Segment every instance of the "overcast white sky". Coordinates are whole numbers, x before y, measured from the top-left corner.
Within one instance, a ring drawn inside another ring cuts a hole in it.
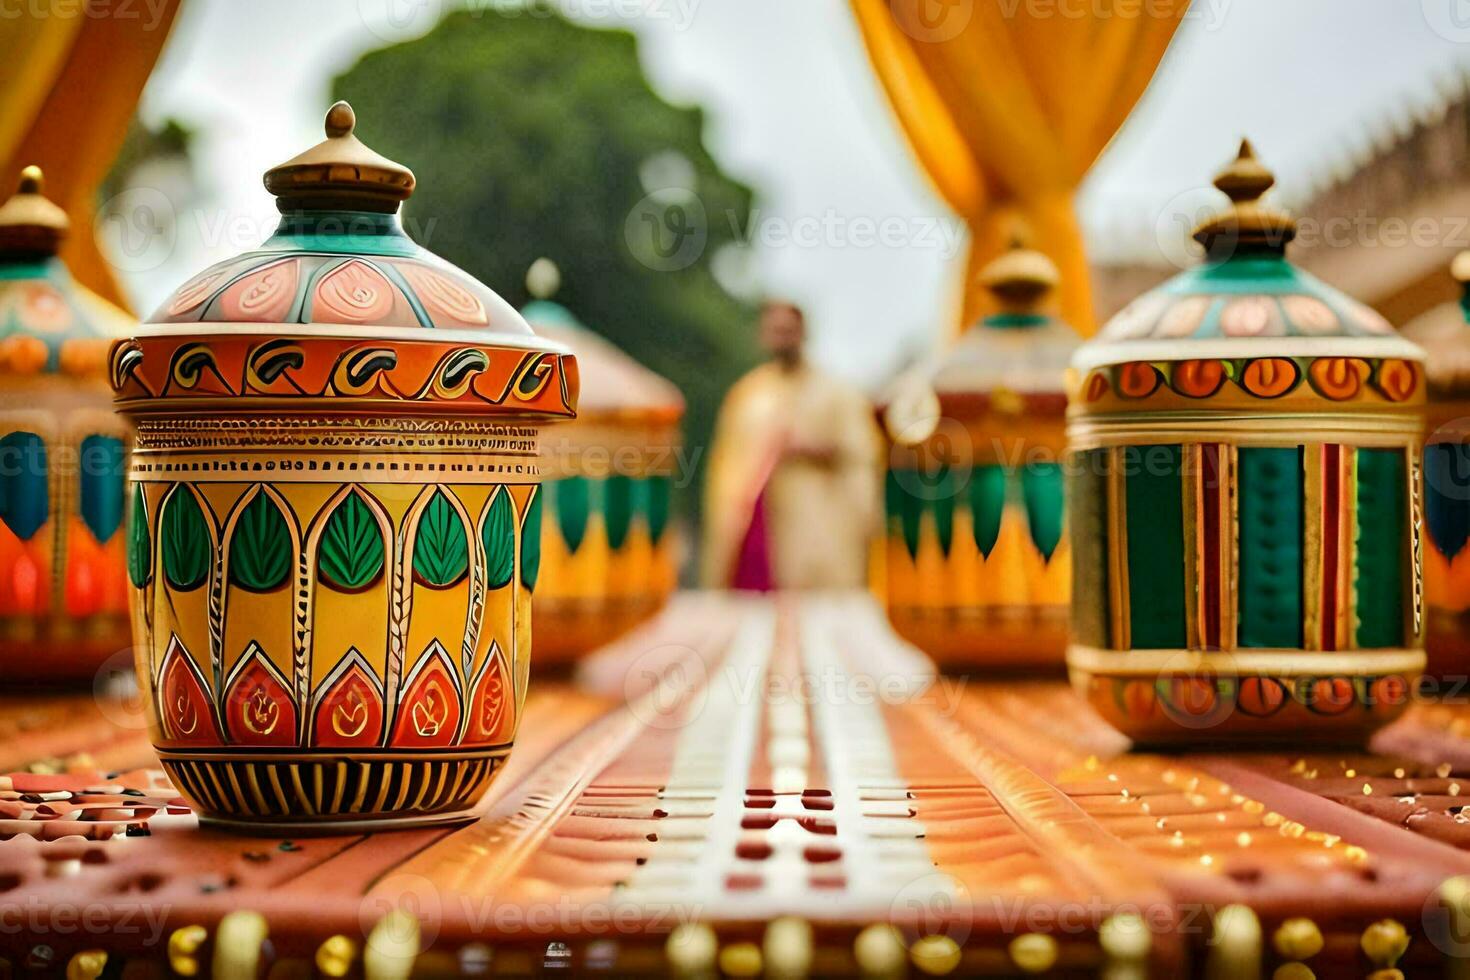
[[[812,317],[817,357],[850,377],[867,383],[887,374],[901,355],[927,344],[940,332],[962,246],[956,227],[914,166],[866,60],[845,0],[563,0],[570,13],[590,22],[622,24],[640,33],[645,66],[657,89],[672,102],[698,101],[708,109],[708,142],[727,168],[761,190],[753,264],[762,284],[805,302]],[[1275,170],[1287,202],[1369,147],[1390,126],[1439,103],[1470,62],[1470,3],[1465,0],[1199,0],[1144,102],[1086,183],[1080,204],[1090,243],[1097,253],[1150,250],[1166,202],[1206,182],[1246,133]],[[499,0],[190,0],[146,93],[142,111],[154,121],[173,115],[198,128],[202,198],[180,214],[180,240],[164,262],[136,262],[127,279],[141,309],[150,310],[174,285],[203,266],[259,242],[273,224],[275,208],[260,184],[260,172],[319,139],[330,79],[365,51],[425,32],[450,6],[493,7]],[[870,241],[878,224],[907,236],[903,244]],[[1096,0],[1050,0],[1080,8]]]

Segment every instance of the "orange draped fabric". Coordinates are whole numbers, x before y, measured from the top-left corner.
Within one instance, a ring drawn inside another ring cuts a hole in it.
[[[1145,90],[1188,5],[1188,0],[850,0],[871,60],[918,160],[942,197],[967,224],[971,232],[961,324],[968,324],[987,311],[988,298],[976,282],[976,272],[1005,248],[1020,218],[1033,246],[1049,254],[1062,271],[1061,302],[1065,316],[1085,336],[1095,329],[1085,252],[1073,205],[1078,185]]]
[[[122,293],[92,234],[97,192],[120,148],[142,91],[171,27],[181,0],[32,0],[14,17],[0,18],[0,129],[1,190],[8,196],[24,166],[34,163],[44,168],[47,195],[66,210],[74,227],[61,252],[76,279],[112,303],[123,304]]]

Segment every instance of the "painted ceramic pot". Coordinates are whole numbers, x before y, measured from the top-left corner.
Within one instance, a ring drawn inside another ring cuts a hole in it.
[[[1017,246],[981,273],[999,309],[975,325],[934,365],[917,369],[898,381],[881,412],[890,443],[886,479],[886,528],[876,572],[894,629],[948,668],[1061,668],[1065,658],[1072,553],[1064,528],[1065,371],[1079,340],[1073,329],[1047,312],[1058,276],[1054,263],[1039,253]]]
[[[1400,714],[1423,667],[1420,543],[1424,354],[1373,311],[1292,266],[1284,257],[1295,223],[1259,200],[1274,180],[1243,143],[1239,158],[1214,181],[1232,206],[1196,230],[1207,260],[1131,303],[1076,355],[1069,423],[1069,502],[1074,554],[1073,640],[1067,657],[1075,685],[1107,720],[1138,741],[1207,744],[1246,740],[1356,741]]]
[[[1429,403],[1425,456],[1425,523],[1427,530],[1424,553],[1426,609],[1425,641],[1430,675],[1454,682],[1470,673],[1470,554],[1466,544],[1470,539],[1470,324],[1470,251],[1458,256],[1451,269],[1465,294],[1460,303],[1436,308],[1405,325],[1402,333],[1426,350],[1426,379]]]
[[[539,336],[559,341],[574,352],[586,377],[575,422],[558,428],[543,439],[544,469],[541,578],[533,602],[537,630],[537,665],[564,663],[601,646],[653,616],[676,588],[679,545],[668,518],[681,442],[680,427],[685,401],[677,388],[577,321],[566,308],[544,299],[529,304],[522,312]]]
[[[130,649],[124,535],[122,531],[126,453],[130,439],[126,425],[111,409],[106,373],[108,346],[136,326],[131,318],[74,282],[55,253],[68,227],[65,213],[41,194],[41,171],[29,166],[21,178],[19,192],[0,208],[0,675],[8,683],[88,683],[108,658]]]
[[[118,408],[138,425],[128,536],[138,674],[153,711],[153,735],[163,766],[208,820],[274,832],[452,820],[476,802],[511,750],[525,693],[531,650],[530,600],[539,567],[538,431],[544,421],[573,416],[577,393],[576,360],[558,345],[536,337],[519,314],[496,294],[409,240],[395,212],[414,187],[412,174],[357,141],[351,108],[340,102],[327,114],[327,141],[265,174],[283,217],[275,234],[258,249],[214,266],[180,288],[133,338],[113,348],[111,370]]]

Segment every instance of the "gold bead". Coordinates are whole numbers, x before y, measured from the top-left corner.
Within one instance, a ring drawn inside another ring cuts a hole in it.
[[[224,915],[218,926],[213,950],[212,977],[216,980],[255,980],[258,970],[262,945],[268,937],[267,921],[258,912],[238,910]]]
[[[1047,971],[1056,963],[1058,956],[1058,945],[1055,939],[1048,935],[1037,933],[1029,933],[1017,937],[1010,942],[1008,950],[1012,962],[1025,973],[1037,974]]]
[[[1126,962],[1138,962],[1147,958],[1151,949],[1152,941],[1151,933],[1142,917],[1133,913],[1118,913],[1103,922],[1099,930],[1099,942],[1104,952],[1113,959]]]
[[[738,942],[726,946],[720,951],[718,959],[720,970],[727,976],[741,978],[760,977],[762,970],[762,956],[760,948],[754,942]]]
[[[420,951],[420,927],[416,918],[401,908],[394,908],[375,925],[369,934],[363,954],[364,976],[369,980],[408,980]]]
[[[77,953],[69,960],[66,971],[66,980],[96,980],[106,966],[108,958],[107,953],[102,950],[86,950]]]
[[[904,969],[905,951],[901,935],[893,926],[882,923],[875,923],[863,929],[854,940],[853,953],[860,971],[865,977],[882,978],[901,976]]]
[[[1286,920],[1278,927],[1273,937],[1273,947],[1285,960],[1305,960],[1314,956],[1323,949],[1324,939],[1317,925],[1309,918],[1299,917]]]
[[[199,971],[199,964],[194,955],[208,938],[207,930],[198,924],[181,927],[175,930],[169,937],[167,950],[169,962],[172,969],[181,976],[190,977],[197,975]]]
[[[345,976],[350,971],[357,954],[357,945],[349,938],[341,934],[331,936],[322,942],[315,954],[315,963],[319,972],[328,977],[336,978]]]
[[[1294,962],[1280,965],[1273,971],[1272,980],[1316,980],[1314,971],[1304,963]]]
[[[766,926],[761,949],[767,976],[775,978],[805,978],[809,973],[813,957],[813,932],[810,924],[799,918],[787,916],[775,919]]]
[[[1360,944],[1364,953],[1376,967],[1393,967],[1405,951],[1409,943],[1409,938],[1403,925],[1395,920],[1385,919],[1366,927],[1361,937]]]
[[[942,935],[931,935],[919,939],[910,946],[910,959],[916,969],[930,976],[943,976],[957,968],[961,960],[962,954],[958,943],[950,937]]]
[[[704,923],[684,923],[675,928],[669,935],[665,945],[665,952],[672,971],[677,976],[697,976],[711,971],[716,963],[718,951],[718,940],[712,928]]]

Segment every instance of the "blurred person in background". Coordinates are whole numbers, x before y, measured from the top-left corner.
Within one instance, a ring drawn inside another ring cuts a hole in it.
[[[859,392],[811,365],[805,356],[806,324],[801,308],[785,300],[767,300],[760,313],[759,339],[770,359],[741,378],[725,396],[716,424],[706,485],[704,579],[707,587],[749,590],[863,588],[866,578],[868,545],[879,515],[879,438],[870,404]]]

